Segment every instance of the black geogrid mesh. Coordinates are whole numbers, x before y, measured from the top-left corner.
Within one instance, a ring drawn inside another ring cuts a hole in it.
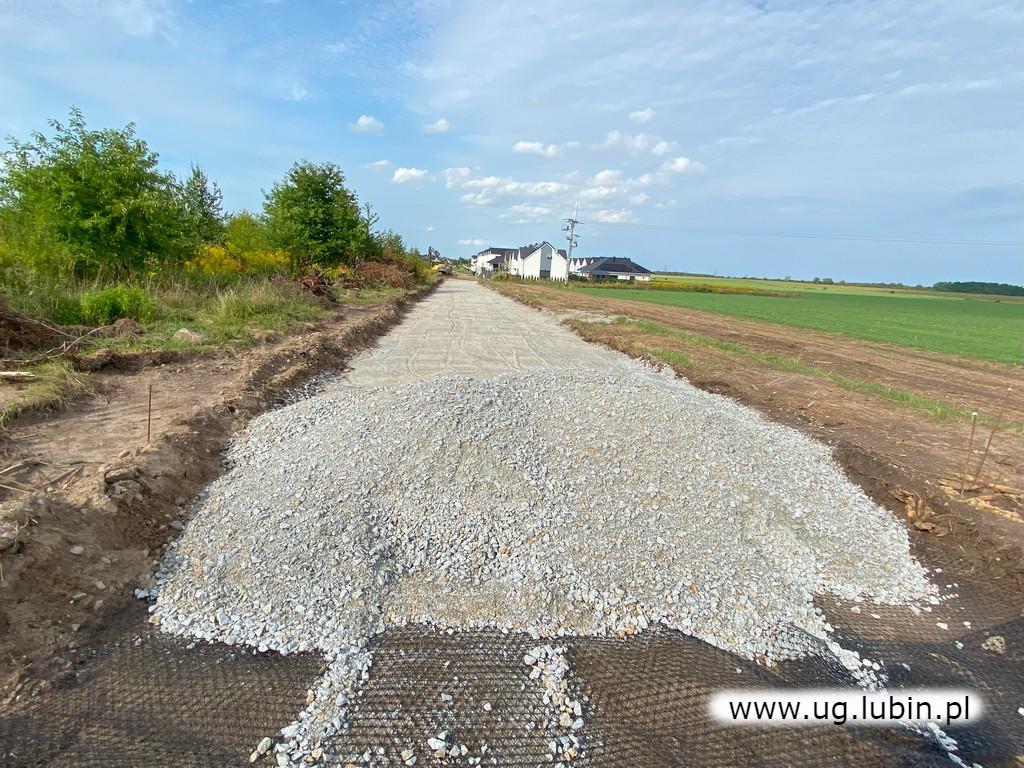
[[[150,630],[141,611],[117,640],[80,654],[75,673],[43,694],[14,703],[0,718],[0,750],[5,766],[243,766],[260,738],[273,734],[305,706],[306,690],[325,669],[318,656],[257,655],[219,645],[188,644]],[[851,765],[949,766],[949,757],[930,740],[906,730],[863,728],[737,728],[718,725],[705,714],[707,697],[714,689],[771,686],[809,687],[847,684],[850,677],[834,659],[810,657],[766,669],[679,633],[659,630],[626,639],[563,638],[575,697],[586,697],[584,753],[573,766],[796,766]],[[539,682],[529,680],[522,656],[539,642],[520,634],[482,631],[447,634],[411,627],[388,632],[376,641],[370,679],[350,717],[349,731],[325,744],[326,753],[346,757],[366,754],[370,765],[402,765],[401,750],[415,748],[418,766],[467,765],[469,757],[483,757],[482,765],[529,766],[547,764],[549,734],[529,726],[545,718]],[[894,685],[970,687],[988,702],[986,720],[968,728],[948,728],[967,764],[1018,766],[1024,750],[1024,718],[1016,712],[1024,703],[1024,629],[1019,592],[1001,585],[955,579],[956,567],[948,565],[939,579],[957,583],[958,597],[916,617],[905,610],[827,600],[821,604],[841,644],[879,661]],[[442,762],[432,757],[425,741],[443,731],[468,749],[466,756]],[[981,646],[992,635],[1002,636],[1007,650],[1003,656]],[[917,553],[934,566],[934,553]],[[273,765],[272,754],[257,765]]]

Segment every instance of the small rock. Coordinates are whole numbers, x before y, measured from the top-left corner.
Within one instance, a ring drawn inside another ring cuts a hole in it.
[[[256,748],[250,756],[249,760],[250,764],[256,762],[261,757],[269,752],[273,744],[273,740],[269,737],[264,737],[259,743]]]
[[[142,334],[143,328],[134,320],[130,318],[120,318],[113,323],[111,330],[111,335],[119,337],[130,336],[136,336]]]
[[[84,546],[80,545],[72,545],[69,549],[70,554],[78,556],[84,554]]]
[[[985,650],[998,655],[1005,655],[1006,651],[1006,642],[1004,637],[999,635],[995,635],[986,639],[982,644],[982,648]]]
[[[208,339],[204,334],[196,332],[186,328],[181,328],[172,335],[175,340],[193,344],[198,344],[206,342]]]

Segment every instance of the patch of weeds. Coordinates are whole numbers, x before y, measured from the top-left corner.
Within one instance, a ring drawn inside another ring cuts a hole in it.
[[[295,324],[315,321],[325,316],[327,311],[292,288],[263,283],[247,288],[230,288],[221,292],[196,314],[200,331],[214,341],[248,340],[252,331],[282,331]]]
[[[74,370],[67,361],[60,360],[38,364],[23,369],[34,374],[35,378],[19,386],[20,390],[15,397],[0,410],[0,427],[5,427],[12,419],[21,414],[33,411],[64,407],[78,396],[92,392],[87,375]]]
[[[671,365],[676,366],[689,367],[693,365],[691,358],[687,355],[675,350],[659,348],[652,348],[644,350],[649,354]]]
[[[128,318],[141,322],[151,319],[156,312],[156,304],[153,298],[140,288],[123,285],[115,285],[99,290],[83,292],[80,299],[81,318],[85,323],[98,326],[108,325],[121,318]]]

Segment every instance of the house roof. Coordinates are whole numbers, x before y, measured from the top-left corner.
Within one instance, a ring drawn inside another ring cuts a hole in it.
[[[525,258],[546,244],[554,248],[548,241],[543,241],[516,248],[490,247],[477,253],[474,258],[485,257],[485,261],[488,263],[494,262],[494,258],[501,258],[508,257],[520,259]],[[566,257],[568,253],[563,249],[555,249],[560,256]]]
[[[549,241],[540,241],[542,242],[527,245],[517,249],[519,258],[524,258],[531,254],[544,245],[551,246],[557,253],[563,257],[567,256],[565,249],[556,249]]]
[[[652,274],[651,271],[633,262],[627,258],[612,258],[606,257],[597,259],[593,263],[585,265],[578,270],[582,273],[595,274],[603,273],[610,274]]]
[[[517,249],[512,248],[491,247],[479,252],[476,256],[485,256],[489,254],[498,255],[508,255]]]

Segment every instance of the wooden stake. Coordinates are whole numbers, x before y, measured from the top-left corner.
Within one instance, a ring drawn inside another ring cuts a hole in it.
[[[972,480],[972,485],[976,485],[980,476],[981,472],[986,460],[996,430],[1003,417],[1005,410],[1005,405],[1000,410],[999,414],[994,422],[988,439],[986,443],[982,458]],[[1012,392],[1012,388],[1009,388],[1008,395]]]
[[[148,404],[147,427],[147,444],[149,444],[151,440],[152,405],[152,401],[153,387],[151,382],[148,387]]]
[[[959,494],[963,495],[965,483],[967,467],[970,459],[977,422],[977,412],[972,412],[971,417],[971,429],[970,436],[964,463],[961,472],[961,481],[959,490]]]

